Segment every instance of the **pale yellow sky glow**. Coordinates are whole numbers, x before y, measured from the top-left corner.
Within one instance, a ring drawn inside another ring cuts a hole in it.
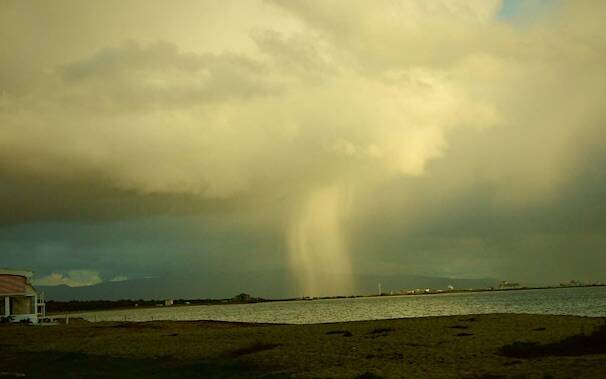
[[[512,220],[513,215],[538,207],[559,207],[569,203],[572,189],[601,178],[600,168],[586,169],[596,161],[596,141],[604,141],[605,31],[600,22],[606,6],[596,1],[563,1],[519,24],[498,16],[503,4],[498,0],[308,1],[246,1],[106,1],[0,2],[0,179],[9,186],[0,194],[0,205],[11,211],[1,222],[8,227],[36,222],[114,222],[160,215],[240,214],[232,234],[242,233],[281,234],[272,259],[259,254],[260,261],[281,258],[300,271],[302,290],[323,294],[347,287],[357,271],[426,273],[434,266],[438,275],[497,276],[509,271],[532,277],[543,271],[525,272],[508,258],[509,251],[534,252],[544,259],[560,227],[531,229],[544,221],[534,221],[516,238],[499,234],[498,229],[475,234],[471,222],[452,219],[458,211],[470,219]],[[604,262],[598,252],[606,245],[599,226],[566,240],[592,241],[587,262]],[[48,267],[40,263],[42,272],[104,272],[102,266],[89,265]],[[158,271],[154,268],[129,269],[105,274],[104,278]],[[331,276],[328,266],[338,266],[345,280],[322,287]],[[437,231],[449,233],[419,247],[419,237]],[[591,276],[591,264],[578,263],[572,272]],[[540,212],[522,219],[548,219]],[[459,224],[464,230],[449,234]],[[225,250],[220,255],[241,254]],[[196,261],[188,255],[182,261]]]

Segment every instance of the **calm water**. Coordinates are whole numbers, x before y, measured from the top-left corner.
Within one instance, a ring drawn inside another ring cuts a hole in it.
[[[569,288],[542,290],[501,291],[493,292],[441,294],[437,295],[405,296],[278,302],[236,305],[189,306],[82,313],[74,316],[83,317],[91,321],[116,321],[185,320],[212,320],[298,324],[429,316],[492,313],[521,313],[558,314],[588,316],[606,316],[606,287],[593,287],[589,288]]]

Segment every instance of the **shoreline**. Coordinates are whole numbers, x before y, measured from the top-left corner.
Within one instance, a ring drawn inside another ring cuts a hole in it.
[[[73,318],[69,325],[46,326],[0,325],[0,372],[24,373],[29,377],[64,377],[66,370],[72,370],[74,377],[134,377],[277,378],[474,378],[543,377],[560,378],[574,377],[593,378],[606,378],[606,340],[602,350],[580,350],[572,344],[562,352],[531,350],[528,357],[508,356],[506,347],[517,346],[536,348],[558,346],[570,340],[585,338],[606,323],[606,317],[565,316],[521,314],[456,315],[315,324],[267,324],[202,321],[103,322],[93,323]]]

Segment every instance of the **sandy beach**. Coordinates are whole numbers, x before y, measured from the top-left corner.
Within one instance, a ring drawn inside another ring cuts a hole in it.
[[[80,320],[71,320],[69,325],[48,326],[0,325],[0,377],[90,378],[103,377],[117,377],[288,378],[602,378],[606,377],[606,353],[603,336],[589,344],[583,339],[605,323],[606,319],[568,316],[495,314],[483,315],[435,317],[309,325],[268,325],[201,321],[197,322],[91,323]]]

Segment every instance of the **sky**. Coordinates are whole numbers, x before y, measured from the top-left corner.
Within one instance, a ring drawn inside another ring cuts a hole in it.
[[[285,278],[283,294],[325,295],[351,293],[359,275],[412,275],[509,280],[532,284],[606,280],[606,139],[604,103],[606,84],[606,29],[600,24],[606,3],[591,1],[448,0],[212,1],[32,1],[0,0],[0,266],[34,269],[36,284],[80,286],[137,279],[256,273],[266,278]],[[241,291],[254,292],[258,283],[250,282]]]

